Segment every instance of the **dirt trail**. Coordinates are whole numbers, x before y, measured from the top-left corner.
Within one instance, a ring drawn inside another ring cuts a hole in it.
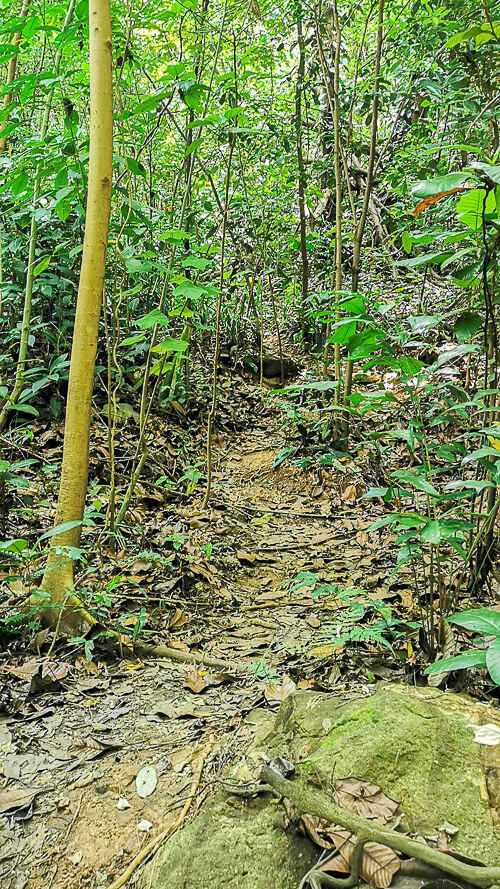
[[[309,588],[290,591],[291,582],[299,571],[314,571],[321,581],[359,585],[363,576],[374,594],[383,595],[382,575],[373,571],[373,562],[385,557],[363,531],[370,519],[364,506],[353,519],[353,478],[330,472],[326,481],[310,471],[284,464],[273,470],[273,462],[285,439],[275,410],[240,435],[217,440],[215,451],[213,506],[203,515],[195,504],[177,511],[182,526],[189,534],[192,553],[209,552],[194,589],[176,601],[180,617],[158,640],[230,660],[260,665],[260,674],[220,675],[164,660],[145,664],[133,660],[98,662],[68,676],[37,697],[33,718],[21,720],[9,715],[0,725],[0,760],[7,783],[0,800],[0,885],[5,889],[58,889],[78,887],[102,889],[123,870],[139,849],[177,817],[196,769],[197,755],[211,734],[216,740],[194,812],[225,766],[236,760],[248,742],[250,729],[242,718],[256,707],[254,723],[278,706],[287,675],[311,685],[318,669],[323,674],[322,687],[342,683],[339,668],[331,660],[327,671],[314,652],[323,618]],[[153,767],[157,784],[151,795],[140,797],[135,778],[145,765]],[[264,675],[277,679],[272,687],[261,680]],[[330,642],[324,652],[331,655],[336,646]]]

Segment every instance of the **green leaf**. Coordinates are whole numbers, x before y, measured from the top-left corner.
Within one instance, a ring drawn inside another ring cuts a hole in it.
[[[478,332],[482,325],[482,318],[477,312],[467,311],[461,314],[455,322],[454,331],[456,337],[460,343],[464,343]]]
[[[463,195],[457,204],[456,211],[462,223],[466,225],[474,231],[476,231],[482,227],[483,221],[483,214],[490,214],[496,211],[495,197],[493,191],[488,192],[483,188],[478,188],[471,191]]]
[[[448,621],[469,630],[485,635],[491,635],[500,636],[500,613],[482,606],[481,608],[468,610],[458,614],[449,617]]]
[[[194,268],[198,269],[202,271],[211,264],[209,260],[196,256],[190,255],[182,260],[181,265],[185,268]]]
[[[423,543],[438,544],[441,540],[441,533],[440,522],[436,520],[437,521],[430,521],[425,525],[420,534],[420,538]]]
[[[29,179],[27,173],[22,173],[15,177],[10,186],[11,193],[16,197],[25,192],[28,186]]]
[[[179,352],[183,352],[187,350],[189,346],[189,342],[182,340],[177,340],[171,337],[168,337],[154,347],[153,347],[151,351],[160,353]]]
[[[60,534],[72,529],[83,524],[82,520],[73,520],[61,524],[53,528],[39,537],[37,542],[39,543],[44,540]]]
[[[395,264],[400,267],[405,268],[412,268],[429,263],[435,264],[439,264],[453,255],[449,252],[444,252],[440,252],[425,254],[405,260],[397,261]]]
[[[158,309],[154,309],[145,316],[141,318],[136,322],[141,330],[150,329],[157,325],[159,326],[166,327],[170,325],[170,320],[165,314]]]
[[[185,152],[185,157],[189,156],[196,151],[203,141],[203,137],[200,137],[192,142],[188,147]]]
[[[433,497],[439,497],[439,493],[433,485],[424,478],[421,477],[414,474],[408,470],[403,470],[399,471],[391,472],[391,477],[397,478],[399,481],[404,482],[415,488],[424,492]]]
[[[402,235],[402,246],[406,253],[410,254],[412,247],[412,240],[408,232],[404,231]]]
[[[134,174],[144,177],[146,176],[146,171],[143,165],[134,158],[128,155],[125,159],[125,163],[128,170]]]
[[[424,674],[427,675],[456,670],[478,667],[486,667],[486,651],[478,651],[460,654],[454,657],[439,660],[429,666],[424,670]]]
[[[500,638],[492,642],[486,653],[486,665],[490,676],[496,685],[500,686]]]
[[[486,177],[495,183],[500,184],[500,166],[494,166],[486,163],[478,162],[473,162],[471,165],[473,168],[485,174]]]
[[[119,343],[119,347],[132,345],[136,343],[141,342],[145,340],[145,335],[143,334],[133,336],[129,337]]]
[[[51,260],[51,255],[44,257],[35,267],[33,270],[33,276],[36,277],[47,268]]]
[[[412,193],[413,197],[422,199],[451,190],[458,187],[471,178],[470,173],[456,172],[432,179],[422,180],[416,183],[412,188]]]

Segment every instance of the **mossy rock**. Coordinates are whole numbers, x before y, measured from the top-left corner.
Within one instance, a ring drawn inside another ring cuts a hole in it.
[[[453,847],[462,854],[480,859],[487,865],[500,865],[500,746],[487,746],[476,742],[471,726],[491,723],[500,727],[500,712],[463,696],[428,688],[413,688],[400,685],[384,687],[369,697],[347,701],[335,696],[299,692],[285,701],[279,712],[275,727],[263,746],[272,757],[285,751],[303,776],[319,774],[337,779],[352,776],[378,784],[390,796],[399,801],[405,824],[412,833],[434,837],[445,820],[460,829],[453,839]]]
[[[220,794],[205,805],[201,813],[185,828],[172,837],[145,870],[140,885],[156,889],[245,889],[296,889],[301,879],[318,858],[317,849],[304,837],[299,837],[274,826],[276,811],[269,804],[268,795],[246,801]]]
[[[270,734],[256,738],[236,776],[246,781],[262,752],[269,756],[285,756],[297,765],[298,774],[317,783],[318,775],[336,779],[351,776],[379,784],[388,795],[400,801],[404,827],[415,834],[432,838],[445,821],[459,829],[452,842],[455,850],[490,865],[500,865],[500,746],[476,744],[471,726],[492,723],[500,728],[500,712],[461,696],[433,689],[387,686],[365,697],[348,701],[339,696],[299,691],[283,703]],[[276,827],[275,808],[269,804],[269,795],[250,800],[219,795],[206,803],[198,817],[169,840],[146,870],[140,886],[155,889],[280,889],[295,889],[301,878],[320,854],[307,840],[290,830],[285,832]]]

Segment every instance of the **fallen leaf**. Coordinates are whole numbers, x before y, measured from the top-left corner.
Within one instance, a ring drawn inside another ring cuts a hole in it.
[[[493,724],[484,724],[486,725],[478,726],[470,725],[474,733],[474,741],[480,744],[491,746],[497,746],[500,742],[500,727]]]
[[[145,798],[149,796],[153,793],[157,786],[158,778],[156,771],[152,766],[146,766],[140,770],[136,777],[136,791],[141,798]]]
[[[237,553],[237,558],[241,561],[251,564],[257,559],[257,555],[253,553],[249,553],[238,550]]]
[[[176,608],[174,614],[170,620],[168,625],[170,629],[182,627],[186,622],[186,618],[184,614],[180,608]]]
[[[296,689],[296,685],[295,682],[285,675],[280,683],[274,682],[269,684],[266,688],[264,694],[266,699],[269,703],[278,702],[280,703],[290,696]]]
[[[184,687],[189,688],[194,694],[198,694],[202,692],[206,687],[207,689],[207,684],[202,675],[196,670],[194,670],[187,676],[183,683]]]
[[[337,804],[366,819],[374,820],[384,825],[397,810],[399,803],[386,795],[379,785],[354,777],[348,777],[335,781],[334,799]]]
[[[376,889],[387,889],[392,881],[393,876],[397,873],[400,867],[400,860],[397,854],[390,848],[373,842],[367,842],[364,847],[360,873],[360,877]],[[351,859],[355,844],[355,836],[346,830],[336,828],[328,831],[328,835],[332,840],[339,850],[339,856],[325,863],[321,869],[324,872],[349,872]]]

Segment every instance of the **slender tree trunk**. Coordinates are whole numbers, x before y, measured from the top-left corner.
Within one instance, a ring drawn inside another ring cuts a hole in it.
[[[12,93],[9,89],[4,95],[3,106],[5,117],[0,123],[0,157],[5,153],[7,142],[7,135],[4,133],[8,126],[10,115],[8,108],[12,100]],[[17,53],[10,59],[7,71],[6,83],[7,89],[15,78],[17,66],[17,62],[18,54]],[[14,34],[11,42],[13,47],[18,49],[21,41],[22,33],[18,32]],[[26,18],[30,4],[30,0],[24,0],[22,8],[20,12],[20,18]]]
[[[309,279],[309,268],[306,233],[305,198],[305,190],[304,186],[305,174],[302,140],[302,93],[304,88],[305,68],[305,45],[302,21],[302,10],[299,3],[297,14],[297,29],[299,52],[299,61],[295,94],[295,118],[296,144],[298,171],[298,197],[299,207],[301,263],[302,269],[301,284],[301,313],[303,333],[305,333],[305,315],[307,303]]]
[[[351,287],[352,293],[356,293],[358,289],[360,256],[373,184],[377,141],[381,59],[382,55],[384,12],[384,0],[379,0],[378,13],[377,43],[374,76],[374,93],[372,105],[372,117],[369,160],[362,209],[357,223],[354,240]],[[349,405],[348,399],[352,391],[353,360],[347,361],[344,397],[344,406]],[[345,412],[343,418],[343,431],[346,436],[349,432],[349,414]]]
[[[90,0],[89,9],[90,87],[90,146],[88,192],[84,240],[70,368],[60,489],[54,527],[71,523],[75,525],[52,537],[42,588],[50,597],[49,607],[43,614],[44,619],[54,623],[53,606],[64,606],[64,623],[69,629],[80,630],[90,622],[73,591],[74,554],[70,550],[79,545],[87,487],[91,406],[98,332],[107,248],[111,198],[113,129],[112,52],[110,0]]]

